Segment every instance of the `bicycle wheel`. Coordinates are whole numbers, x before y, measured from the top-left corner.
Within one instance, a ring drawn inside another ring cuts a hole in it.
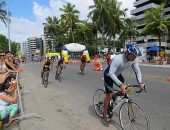
[[[119,118],[120,124],[123,130],[149,130],[149,123],[148,118],[146,114],[142,108],[137,104],[134,102],[124,102],[120,108],[119,113]]]
[[[104,105],[105,91],[101,89],[99,89],[95,91],[93,98],[93,104],[95,111],[99,117],[103,117]]]
[[[81,74],[83,77],[84,73],[84,65],[83,68],[81,70]]]
[[[62,80],[62,72],[60,71],[59,75],[58,73],[58,79],[60,83]]]
[[[45,72],[44,77],[44,87],[46,88],[48,84],[47,72]]]

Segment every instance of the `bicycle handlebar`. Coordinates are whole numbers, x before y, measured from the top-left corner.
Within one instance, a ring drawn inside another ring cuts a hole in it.
[[[143,91],[147,92],[147,89],[145,84],[143,88],[143,89],[139,86],[141,85],[132,85],[128,84],[126,89],[127,91],[128,87],[135,87],[139,88],[139,90],[134,92],[139,93],[141,93]]]

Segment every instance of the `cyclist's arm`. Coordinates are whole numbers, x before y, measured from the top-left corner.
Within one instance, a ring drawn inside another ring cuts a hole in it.
[[[109,75],[118,86],[119,86],[123,83],[117,78],[116,74],[115,74],[119,67],[119,63],[117,62],[117,58],[114,58],[110,66]],[[115,61],[114,62],[114,60],[115,60]]]
[[[50,69],[52,72],[53,65],[53,61],[51,61],[50,65]]]
[[[135,72],[137,81],[140,85],[142,82],[142,76],[139,66],[137,59],[132,65],[133,71]]]
[[[42,69],[43,71],[44,66],[46,62],[45,60],[42,65],[41,71]]]

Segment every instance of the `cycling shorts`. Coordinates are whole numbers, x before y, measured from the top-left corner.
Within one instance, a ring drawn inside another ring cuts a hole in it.
[[[108,77],[104,72],[104,84],[106,92],[107,93],[113,93],[113,82],[115,84],[119,87],[121,87],[117,85],[109,75]],[[125,82],[125,81],[122,75],[120,73],[120,75],[116,77],[123,83]]]

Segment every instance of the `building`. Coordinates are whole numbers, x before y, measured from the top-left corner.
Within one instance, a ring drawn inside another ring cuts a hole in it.
[[[159,6],[161,4],[162,0],[136,0],[133,4],[133,6],[136,8],[130,11],[132,12],[130,12],[133,17],[138,21],[142,20],[144,17],[144,12],[149,9],[152,8]],[[143,51],[145,54],[146,56],[146,48],[149,48],[155,44],[155,45],[159,46],[158,37],[152,36],[153,35],[149,35],[144,38],[144,36],[139,37],[136,39],[134,39],[134,43],[135,41]],[[168,53],[169,46],[170,47],[169,39],[166,35],[161,42],[161,48],[165,49]],[[164,9],[165,15],[168,17],[170,17],[170,7],[168,7]],[[145,24],[141,25],[137,25],[137,29],[140,33],[145,26]]]
[[[28,49],[29,47],[28,51],[30,56],[33,55],[35,55],[38,49],[41,55],[43,55],[43,42],[42,38],[32,37],[30,39],[29,37],[27,41],[28,43]]]

